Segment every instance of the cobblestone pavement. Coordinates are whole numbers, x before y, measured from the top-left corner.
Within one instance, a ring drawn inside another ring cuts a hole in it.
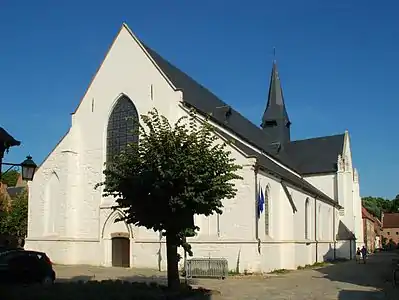
[[[380,253],[369,257],[367,264],[357,264],[353,261],[333,265],[314,270],[293,271],[284,275],[266,276],[258,276],[232,277],[225,280],[198,279],[193,284],[220,291],[221,295],[213,296],[213,300],[242,300],[251,299],[283,300],[348,300],[399,299],[399,288],[393,289],[391,281],[391,260],[398,254],[390,253]],[[55,266],[59,280],[94,280],[119,279],[133,281],[155,281],[165,284],[165,273],[146,269],[132,269],[106,268],[83,266]]]

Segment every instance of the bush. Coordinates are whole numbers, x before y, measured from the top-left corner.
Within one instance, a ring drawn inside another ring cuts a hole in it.
[[[21,239],[26,236],[27,232],[28,214],[28,194],[26,190],[13,198],[9,206],[8,210],[2,211],[0,218],[0,235],[10,236],[16,239],[16,240]]]
[[[128,282],[107,280],[107,281],[70,282],[60,283],[56,283],[51,286],[34,285],[28,286],[15,286],[11,287],[0,286],[0,291],[1,299],[14,300],[81,300],[97,300],[101,299],[118,300],[144,300],[167,299],[171,300],[176,299],[210,299],[210,291],[202,289],[193,289],[189,286],[182,284],[180,289],[172,292],[162,285],[155,283],[132,283]]]

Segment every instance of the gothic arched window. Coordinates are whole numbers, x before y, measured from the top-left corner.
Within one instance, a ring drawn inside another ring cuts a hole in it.
[[[126,96],[122,96],[117,102],[113,109],[108,121],[107,134],[107,161],[110,161],[114,156],[119,154],[123,150],[125,149],[128,144],[133,142],[137,143],[139,138],[138,121],[138,113],[136,108],[132,101]]]

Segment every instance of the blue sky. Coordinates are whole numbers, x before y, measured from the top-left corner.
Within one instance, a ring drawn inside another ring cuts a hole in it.
[[[292,123],[292,138],[299,139],[340,133],[347,129],[350,131],[354,161],[360,173],[361,194],[392,198],[399,193],[397,174],[399,168],[397,128],[397,114],[399,107],[397,82],[399,65],[399,20],[397,16],[399,5],[392,0],[380,5],[371,0],[337,1],[305,0],[301,1],[227,0],[212,0],[190,1],[185,0],[129,1],[27,1],[0,0],[0,124],[24,144],[15,147],[5,156],[5,161],[19,162],[29,153],[40,163],[70,126],[70,114],[76,107],[122,22],[126,22],[138,37],[234,107],[256,124],[260,124],[261,115],[265,107],[274,46],[275,48],[287,107]]]

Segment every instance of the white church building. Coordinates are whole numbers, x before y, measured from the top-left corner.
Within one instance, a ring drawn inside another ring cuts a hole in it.
[[[124,23],[120,30],[72,117],[70,128],[37,170],[34,180],[29,184],[29,206],[28,231],[25,248],[45,251],[54,263],[156,268],[166,269],[166,245],[159,233],[140,227],[115,221],[122,212],[111,210],[115,199],[102,196],[102,188],[94,189],[95,185],[104,179],[103,170],[107,157],[118,152],[130,142],[137,142],[138,138],[131,130],[135,124],[125,117],[147,114],[154,107],[172,123],[194,108],[199,118],[211,114],[211,122],[222,140],[232,141],[229,147],[238,164],[244,166],[240,173],[243,178],[235,184],[238,190],[236,198],[224,201],[223,215],[195,216],[195,221],[200,230],[197,236],[190,239],[195,257],[226,257],[231,270],[268,272],[277,269],[292,269],[308,264],[341,257],[352,258],[356,247],[362,245],[363,236],[358,174],[353,165],[349,133],[291,141],[290,132],[291,125],[285,105],[276,63],[273,63],[267,104],[260,127],[252,123],[210,91],[163,58],[137,38]],[[264,203],[258,204],[261,192],[264,196]]]

